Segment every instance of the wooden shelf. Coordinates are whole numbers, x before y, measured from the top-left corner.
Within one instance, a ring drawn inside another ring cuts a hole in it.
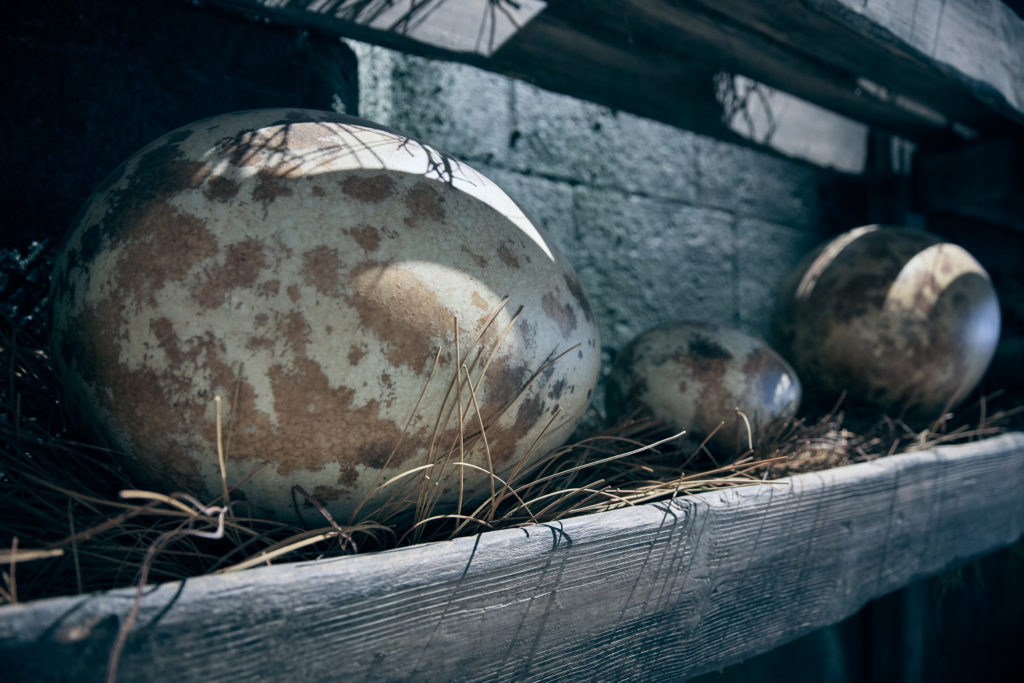
[[[882,460],[543,525],[385,552],[198,578],[148,589],[122,659],[119,681],[369,679],[574,679],[599,670],[605,678],[687,677],[754,656],[854,613],[869,600],[1017,541],[1024,533],[1024,432]],[[1024,21],[998,0],[782,0],[770,4],[743,0],[516,0],[406,0],[359,2],[332,0],[204,0],[211,4],[297,27],[362,40],[425,56],[466,62],[571,95],[730,140],[713,84],[719,72],[741,74],[859,121],[921,142],[948,130],[975,142],[928,152],[916,178],[927,201],[1019,226],[1018,154],[1024,123]],[[132,608],[133,589],[0,607],[0,669],[13,680],[100,680],[120,624]],[[965,166],[1014,169],[1009,181],[984,178],[969,186],[940,184]]]
[[[489,0],[400,0],[373,2],[340,2],[333,0],[206,0],[216,4],[289,25],[381,44],[407,52],[470,63],[557,91],[663,121],[701,133],[727,138],[732,135],[722,124],[722,107],[714,94],[713,77],[718,72],[738,73],[862,122],[916,140],[940,130],[953,129],[966,137],[1024,126],[1024,21],[1000,0],[789,0],[768,3],[748,0],[519,0],[515,3]]]
[[[527,528],[490,532],[474,537],[374,554],[255,569],[235,574],[201,577],[148,590],[122,659],[119,681],[151,681],[379,679],[575,679],[598,670],[607,679],[683,677],[712,670],[771,649],[855,612],[870,599],[1016,541],[1024,531],[1024,433],[1011,433],[981,441],[896,456],[757,485],[723,490]],[[97,595],[60,598],[0,608],[0,656],[6,674],[17,680],[99,679],[119,626],[132,605],[133,589]]]

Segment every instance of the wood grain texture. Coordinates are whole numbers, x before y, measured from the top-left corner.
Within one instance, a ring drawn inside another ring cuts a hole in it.
[[[221,4],[249,12],[254,11],[284,23],[305,25],[314,28],[342,29],[347,33],[354,30],[369,36],[390,36],[404,44],[420,44],[443,49],[449,52],[488,56],[502,46],[504,42],[545,7],[545,0],[519,0],[496,3],[490,0],[341,0],[217,0]]]
[[[1024,112],[1024,24],[1011,8],[1001,1],[936,0],[909,3],[898,0],[805,0],[824,15],[843,22],[862,35],[875,36],[875,40],[891,42],[904,52],[930,60],[941,73],[968,85],[974,95],[994,108],[1019,113]]]
[[[983,441],[881,459],[873,462],[569,520],[375,554],[265,568],[168,584],[148,590],[121,664],[121,680],[449,680],[564,680],[682,678],[747,658],[850,615],[869,600],[978,555],[1012,543],[1024,533],[1024,433],[1012,433]],[[113,638],[133,599],[131,589],[98,595],[62,598],[0,608],[0,669],[12,680],[100,679]]]
[[[397,22],[384,0],[370,2],[319,0],[208,0],[216,4],[303,28],[354,38],[425,56],[461,61],[526,80],[540,86],[707,134],[715,134],[719,115],[710,76],[718,71],[739,73],[849,117],[917,140],[957,122],[983,133],[1013,123],[1024,126],[1024,21],[999,0],[780,0],[768,3],[757,0],[559,0],[523,3],[437,0],[396,5],[420,6],[415,21]],[[725,128],[717,125],[717,133],[728,136]]]

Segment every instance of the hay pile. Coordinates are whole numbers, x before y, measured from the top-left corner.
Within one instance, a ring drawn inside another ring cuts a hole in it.
[[[179,579],[281,561],[293,561],[369,551],[596,512],[729,486],[749,484],[798,472],[828,468],[904,451],[995,434],[1022,409],[989,415],[982,400],[969,428],[944,420],[919,433],[892,419],[864,423],[834,408],[815,420],[790,422],[758,448],[731,462],[720,462],[703,446],[686,446],[648,420],[632,419],[583,439],[541,460],[520,487],[504,490],[476,510],[460,515],[424,516],[402,526],[395,518],[368,518],[352,526],[340,526],[305,490],[292,491],[298,502],[310,502],[322,517],[305,528],[253,517],[227,493],[227,500],[199,501],[185,493],[142,490],[118,464],[113,454],[67,416],[58,394],[56,378],[41,336],[3,316],[0,320],[0,560],[0,604]]]

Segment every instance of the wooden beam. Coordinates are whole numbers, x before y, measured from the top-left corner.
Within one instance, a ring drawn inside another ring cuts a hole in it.
[[[986,440],[903,455],[752,486],[728,489],[548,524],[378,553],[198,578],[145,590],[140,616],[126,643],[119,681],[318,680],[343,677],[355,680],[438,680],[683,678],[748,658],[851,615],[871,599],[1017,540],[1024,532],[1024,433],[1012,433]],[[119,590],[100,595],[68,597],[0,608],[0,661],[11,680],[91,680],[100,676],[120,624],[132,606],[133,590]]]
[[[388,42],[397,47],[420,45],[454,54],[490,56],[524,25],[545,8],[545,0],[519,0],[495,3],[489,0],[373,0],[214,0],[218,4],[266,17],[285,24],[292,24],[340,35],[355,35]]]
[[[512,3],[471,0],[207,0],[213,3],[300,27],[363,40],[430,57],[462,61],[527,80],[541,86],[702,132],[718,132],[727,137],[708,77],[719,71],[742,74],[851,118],[916,140],[953,125],[967,134],[1024,124],[1024,21],[999,0],[917,0],[783,0],[767,3],[756,0],[557,0]]]
[[[576,23],[554,15],[547,15],[544,20],[529,23],[483,66],[547,89],[661,121],[702,134],[739,142],[745,142],[723,123],[723,109],[715,94],[714,77],[717,69],[710,65],[687,60],[668,59],[655,45],[612,39],[602,28],[580,31]]]
[[[468,49],[466,39],[427,41],[420,36],[429,31],[422,24],[440,24],[428,29],[433,36],[478,35],[484,10],[478,7],[476,16],[466,10],[457,19],[424,12],[417,13],[420,28],[417,36],[403,30],[389,30],[379,22],[366,21],[367,14],[353,14],[348,8],[368,3],[346,0],[334,3],[333,11],[312,11],[321,7],[317,0],[298,0],[283,3],[272,0],[206,0],[213,4],[303,29],[354,39],[429,58],[462,62],[519,79],[540,87],[644,116],[721,139],[745,142],[722,122],[722,109],[714,94],[713,77],[718,68],[688,60],[668,59],[665,54],[594,27],[581,31],[575,11],[564,17],[548,9],[515,16],[515,31],[505,33],[500,44],[488,44],[480,49]],[[372,6],[391,0],[369,0]],[[497,6],[489,0],[482,0],[485,7]]]
[[[800,89],[792,93],[831,108],[846,109],[855,117],[891,130],[883,119],[874,120],[876,108],[902,110],[903,116],[893,112],[894,123],[905,117],[918,120],[920,127],[943,127],[954,122],[985,130],[1008,118],[1024,124],[1024,22],[999,0],[921,0],[910,4],[901,0],[786,0],[767,4],[753,0],[696,0],[705,12],[756,37],[755,47],[774,45],[790,56],[790,63],[758,65],[756,56],[739,58],[734,68],[755,70],[748,75],[785,90],[788,82]],[[808,78],[792,72],[801,65],[823,69],[819,76],[834,79],[842,92],[836,92],[814,72]],[[824,88],[819,100],[812,90]]]
[[[873,43],[886,46],[903,61],[924,63],[939,71],[948,81],[962,83],[977,100],[1019,123],[1024,123],[1024,20],[1003,1],[932,0],[910,3],[899,0],[803,0],[806,4],[815,6],[821,15],[841,24]],[[908,92],[926,102],[929,84],[905,79],[900,83]],[[880,58],[865,75],[884,83],[888,72],[894,65]],[[955,113],[955,105],[946,93],[941,97],[941,110]],[[916,78],[912,67],[906,76]]]

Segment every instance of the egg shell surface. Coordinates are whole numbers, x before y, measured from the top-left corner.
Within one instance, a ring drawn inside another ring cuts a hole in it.
[[[911,421],[932,421],[960,403],[977,386],[993,357],[999,337],[1001,320],[998,301],[988,274],[968,251],[935,235],[921,230],[892,226],[870,225],[848,231],[816,249],[798,265],[783,284],[773,314],[773,341],[794,365],[815,400],[833,404],[845,390],[848,405],[869,406]]]
[[[662,421],[674,431],[686,430],[690,440],[699,442],[714,433],[710,443],[713,454],[734,456],[746,451],[770,426],[794,416],[801,401],[801,384],[796,374],[786,361],[762,340],[729,327],[694,321],[685,321],[661,325],[645,331],[619,352],[607,381],[606,397],[609,417],[617,417],[636,411]],[[748,437],[746,424],[736,411],[737,407],[750,423],[751,433]]]
[[[566,440],[591,400],[599,369],[600,347],[593,315],[572,268],[552,243],[496,185],[470,167],[399,133],[337,113],[290,109],[240,112],[215,117],[173,130],[136,153],[109,176],[84,205],[56,261],[52,286],[54,358],[67,396],[147,483],[211,500],[221,492],[215,397],[220,396],[228,483],[245,479],[234,496],[247,498],[257,514],[293,521],[293,485],[302,486],[343,523],[383,484],[411,469],[427,465],[440,513],[488,494],[492,480],[471,466],[506,475],[528,455],[535,457]]]

